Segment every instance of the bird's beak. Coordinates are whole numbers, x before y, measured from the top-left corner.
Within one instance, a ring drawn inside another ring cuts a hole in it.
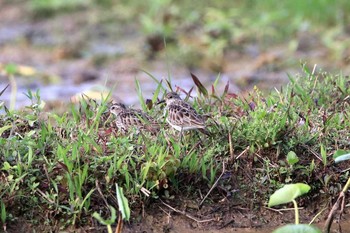
[[[111,112],[109,111],[106,111],[102,112],[101,116],[107,115]]]
[[[106,114],[110,112],[110,109],[108,108],[103,112],[102,113],[102,114]]]
[[[157,105],[161,104],[165,102],[165,100],[164,99],[159,101],[155,104]]]

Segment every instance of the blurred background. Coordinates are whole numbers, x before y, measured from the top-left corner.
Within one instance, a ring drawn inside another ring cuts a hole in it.
[[[217,1],[203,0],[199,2],[180,0],[36,0],[0,0],[0,92],[7,84],[11,85],[0,98],[9,102],[11,93],[16,93],[16,108],[21,107],[31,102],[24,94],[29,89],[35,91],[39,88],[41,97],[52,108],[73,99],[81,92],[99,98],[101,92],[113,91],[113,97],[126,103],[138,105],[138,100],[135,88],[135,78],[139,80],[145,97],[150,98],[156,86],[149,74],[159,79],[171,77],[173,84],[187,90],[194,86],[189,73],[194,73],[209,88],[219,74],[221,78],[217,86],[220,91],[229,82],[231,92],[244,94],[255,86],[265,91],[269,91],[288,82],[288,74],[295,75],[302,72],[301,64],[305,64],[311,71],[316,63],[318,70],[348,74],[350,69],[350,2],[346,0],[296,0],[292,1],[256,0]]]

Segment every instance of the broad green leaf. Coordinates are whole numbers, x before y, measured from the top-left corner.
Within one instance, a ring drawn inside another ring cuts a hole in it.
[[[334,152],[336,153],[333,154],[333,159],[334,159],[342,155],[344,155],[350,153],[350,151],[342,150],[338,150]]]
[[[344,154],[339,156],[334,159],[334,160],[336,163],[347,160],[350,160],[350,153],[346,154]]]
[[[269,207],[290,202],[296,198],[310,191],[310,186],[306,184],[301,183],[297,183],[295,184],[287,184],[270,196],[268,207],[269,205]]]
[[[272,233],[321,233],[321,230],[313,226],[305,224],[297,224],[299,225],[293,224],[288,224],[273,231]]]
[[[12,168],[12,166],[6,161],[5,161],[2,168],[1,169],[5,171],[6,171]]]
[[[117,197],[118,202],[119,210],[120,211],[122,215],[122,219],[129,221],[130,217],[130,209],[128,204],[128,200],[125,197],[123,193],[123,190],[120,186],[119,188],[117,183],[116,185],[116,189]]]
[[[288,164],[292,165],[296,164],[299,160],[299,159],[294,151],[290,151],[287,155],[287,160]]]

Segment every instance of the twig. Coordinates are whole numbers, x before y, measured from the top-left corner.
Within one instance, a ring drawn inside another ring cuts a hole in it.
[[[236,160],[242,156],[244,154],[250,149],[250,146],[247,146],[247,148],[239,154],[236,158]]]
[[[198,189],[201,200],[203,197],[203,196],[200,189]]]
[[[140,191],[145,195],[148,197],[149,197],[151,192],[145,188],[143,187],[142,186]]]
[[[323,232],[325,232],[329,233],[331,228],[332,223],[337,210],[339,209],[340,203],[342,199],[345,199],[345,196],[343,192],[341,192],[336,202],[333,206],[328,216],[325,224],[323,230]]]
[[[214,220],[216,220],[212,218],[212,219],[203,220],[199,220],[196,218],[188,214],[184,211],[179,211],[181,210],[176,209],[173,207],[167,204],[161,200],[159,201],[163,202],[161,203],[170,209],[176,212],[177,213],[179,213],[192,220],[196,221],[198,223],[202,223],[209,222]]]
[[[311,75],[314,75],[316,70],[317,64],[314,64],[314,65]]]
[[[320,155],[307,146],[303,145],[301,146],[304,147],[306,149],[315,156],[318,160],[322,162],[322,159]]]
[[[123,222],[121,214],[119,212],[118,218],[118,222],[117,226],[115,230],[115,233],[121,233],[122,231],[123,226]]]
[[[278,213],[282,215],[283,214],[281,210],[280,212],[280,210],[268,207],[263,206],[265,207],[264,208]]]
[[[341,191],[337,200],[333,206],[328,216],[325,224],[323,230],[323,232],[330,232],[330,229],[336,212],[339,208],[340,206],[340,215],[339,217],[340,219],[344,210],[345,202],[345,194],[349,188],[350,186],[350,177],[347,182],[342,191]]]
[[[109,205],[102,192],[100,188],[98,180],[95,181],[96,188],[98,191],[101,197],[105,203],[106,207],[110,206]]]
[[[46,165],[45,163],[43,166],[43,169],[45,173],[46,179],[47,177],[48,182],[50,182],[50,180],[51,180],[49,175],[48,172]]]
[[[170,222],[170,220],[171,216],[170,213],[166,212],[163,208],[159,207],[167,216],[167,221],[168,219],[167,224],[171,223]]]
[[[51,204],[55,204],[53,205],[57,204],[44,193],[39,189],[36,189],[36,193],[37,192],[43,196],[41,197],[43,197]]]
[[[199,204],[199,207],[200,209],[203,203],[209,195],[211,192],[216,186],[219,181],[225,172],[225,162],[223,162],[222,166],[223,164],[222,172],[211,188],[209,191]]]
[[[228,134],[229,138],[228,137],[229,141],[229,145],[230,151],[230,155],[232,162],[234,159],[234,151],[232,143],[232,138],[231,133]]]
[[[281,214],[282,214],[283,211],[293,211],[296,209],[294,208],[288,208],[282,209],[278,209],[267,207],[264,206],[264,208],[272,211],[277,212]],[[302,210],[303,208],[304,207],[299,207],[298,210]]]
[[[317,217],[322,214],[322,212],[326,210],[328,208],[323,208],[320,212],[316,214],[310,222],[309,225],[310,225],[317,219],[315,218],[319,218]]]

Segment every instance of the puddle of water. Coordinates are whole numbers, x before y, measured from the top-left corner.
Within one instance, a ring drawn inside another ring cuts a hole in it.
[[[4,26],[0,28],[0,45],[13,41],[20,37],[23,37],[29,27],[29,25],[21,24],[16,24],[14,25]]]
[[[80,85],[68,85],[64,84],[58,85],[52,85],[40,87],[40,96],[43,101],[48,101],[59,100],[63,102],[69,102],[71,97],[78,93],[88,90],[94,87],[96,85],[89,83],[85,83]],[[30,89],[34,94],[38,89],[27,88],[22,86],[18,88],[16,96],[16,103],[15,108],[17,109],[26,106],[30,105],[31,103],[30,99],[25,95]],[[0,98],[0,100],[5,101],[6,106],[9,107],[10,103],[11,91],[9,87],[5,92]],[[0,85],[0,90],[2,90],[5,86]]]

